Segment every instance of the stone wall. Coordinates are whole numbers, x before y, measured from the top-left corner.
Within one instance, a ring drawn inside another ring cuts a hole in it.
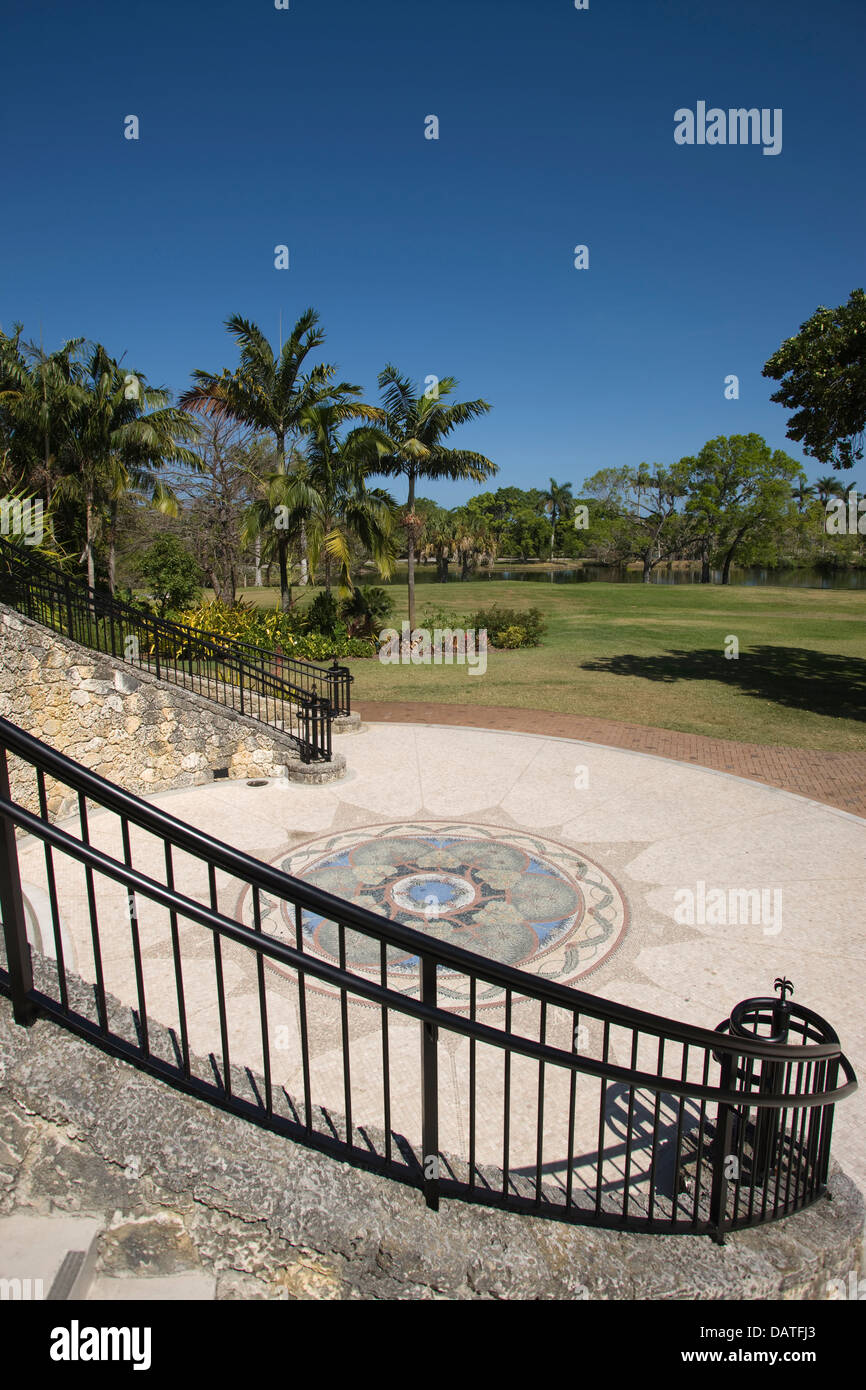
[[[0,715],[93,771],[137,794],[209,782],[217,769],[228,769],[228,777],[277,777],[300,765],[296,745],[288,736],[226,709],[185,689],[161,681],[116,659],[85,649],[0,604]],[[23,784],[21,769],[10,762],[13,795],[35,810],[31,777]],[[64,808],[56,787],[51,789],[50,808],[55,814]]]

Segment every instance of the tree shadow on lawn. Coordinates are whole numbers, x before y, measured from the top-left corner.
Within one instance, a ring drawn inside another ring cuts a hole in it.
[[[781,705],[822,715],[866,721],[866,660],[801,648],[765,645],[743,649],[737,659],[728,659],[720,648],[693,650],[669,650],[666,654],[654,656],[624,654],[582,663],[582,669],[601,673],[636,677],[668,684],[686,680],[714,681],[740,689],[743,693]]]

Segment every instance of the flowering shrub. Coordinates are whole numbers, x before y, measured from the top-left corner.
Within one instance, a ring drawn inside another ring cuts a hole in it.
[[[367,639],[349,637],[345,624],[337,622],[332,636],[313,630],[307,630],[304,616],[293,611],[285,612],[260,608],[246,600],[230,605],[216,599],[203,602],[195,608],[177,615],[177,621],[198,631],[249,643],[273,652],[279,647],[284,656],[322,663],[334,657],[373,657],[375,645]]]
[[[528,645],[526,628],[516,625],[511,625],[498,631],[495,646],[506,649],[515,649]]]

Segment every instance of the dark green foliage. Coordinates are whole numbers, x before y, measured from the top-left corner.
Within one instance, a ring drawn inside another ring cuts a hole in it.
[[[465,625],[478,631],[486,629],[489,645],[493,647],[514,648],[539,645],[546,628],[546,624],[539,609],[534,607],[526,610],[500,608],[495,605],[487,609],[479,610],[471,616]]]
[[[340,610],[340,616],[347,625],[349,633],[353,636],[372,636],[386,625],[393,611],[393,600],[384,588],[366,585],[356,587],[350,596],[343,601]]]
[[[783,383],[770,399],[795,411],[788,421],[788,437],[801,443],[805,453],[838,469],[848,469],[863,457],[863,440],[866,427],[866,294],[861,288],[850,293],[848,302],[833,309],[820,307],[801,327],[797,335],[786,340],[764,366],[763,375]]]
[[[317,632],[329,637],[334,636],[337,632],[339,621],[339,616],[336,601],[332,593],[323,590],[313,600],[306,612],[306,619],[308,630]]]
[[[178,610],[196,601],[200,595],[200,588],[202,577],[198,564],[175,536],[168,534],[157,539],[142,556],[138,564],[139,573],[146,584],[161,616],[169,610]]]

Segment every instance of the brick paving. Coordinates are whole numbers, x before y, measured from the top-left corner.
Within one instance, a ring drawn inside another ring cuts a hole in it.
[[[562,713],[515,708],[441,704],[430,702],[387,702],[353,701],[363,721],[452,725],[519,732],[582,740],[627,750],[654,754],[759,781],[866,818],[866,751],[836,752],[744,743],[634,724]]]

